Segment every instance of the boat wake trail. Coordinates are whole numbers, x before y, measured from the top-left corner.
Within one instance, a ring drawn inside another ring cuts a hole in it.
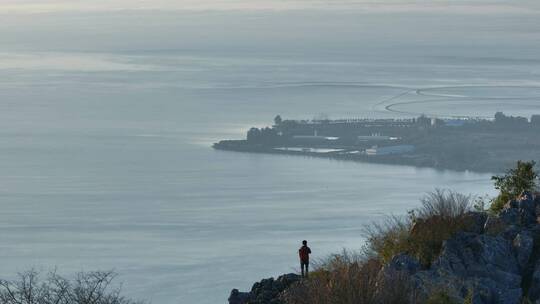
[[[540,87],[536,86],[513,86],[465,85],[463,86],[453,86],[422,88],[418,88],[406,91],[394,96],[385,99],[373,105],[373,110],[378,112],[395,113],[402,115],[418,116],[423,114],[431,117],[459,119],[482,118],[489,118],[492,116],[472,115],[458,115],[450,113],[425,112],[411,109],[410,111],[407,106],[422,104],[441,104],[462,103],[464,106],[456,106],[456,109],[463,109],[472,103],[480,101],[485,102],[493,101],[501,105],[501,101],[513,101],[507,105],[514,107],[521,104],[528,107],[534,106],[540,108],[534,101],[540,99]],[[412,96],[407,100],[401,100],[407,96]],[[503,90],[500,95],[498,90]],[[459,92],[453,93],[454,90]]]

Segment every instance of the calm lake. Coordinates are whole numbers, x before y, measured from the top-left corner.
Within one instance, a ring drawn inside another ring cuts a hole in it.
[[[490,15],[461,15],[457,27],[438,26],[440,20],[450,25],[451,17],[403,13],[370,16],[348,12],[192,13],[162,13],[163,26],[180,31],[169,40],[162,31],[155,37],[142,30],[137,18],[152,21],[156,16],[123,15],[113,21],[111,15],[90,15],[98,33],[104,33],[101,20],[119,23],[119,28],[98,39],[97,45],[87,43],[72,30],[66,30],[65,37],[74,39],[75,47],[54,34],[57,22],[72,22],[75,29],[85,29],[86,19],[80,16],[63,21],[46,14],[35,17],[46,25],[34,35],[49,35],[44,44],[20,44],[2,28],[0,35],[8,43],[0,62],[0,273],[8,278],[30,267],[46,270],[56,267],[66,275],[81,270],[115,269],[126,295],[160,304],[185,303],[212,304],[225,302],[231,288],[249,289],[255,280],[298,270],[296,250],[303,238],[309,240],[315,259],[345,249],[360,249],[363,241],[362,226],[390,214],[401,215],[418,204],[420,196],[437,188],[448,188],[472,195],[494,194],[488,174],[347,162],[300,157],[235,153],[211,150],[211,143],[223,138],[241,139],[249,127],[270,125],[276,113],[285,118],[308,119],[325,114],[331,118],[364,117],[413,117],[418,114],[492,116],[496,110],[528,116],[539,109],[540,59],[536,51],[540,40],[511,34],[523,23],[534,23],[538,16],[518,15],[501,21]],[[218,38],[221,23],[240,30],[242,21],[254,23],[254,29]],[[188,32],[184,25],[202,26],[208,36],[204,39]],[[128,31],[125,46],[116,42],[120,31],[132,22],[135,29]],[[408,34],[393,33],[389,20],[410,28]],[[433,34],[416,36],[412,32],[429,25],[434,27]],[[318,25],[321,17],[330,28],[316,27],[321,35],[312,34],[309,25]],[[509,96],[507,101],[490,102],[492,96]],[[272,43],[254,34],[256,29],[268,35]],[[286,33],[284,24],[302,26]],[[365,27],[376,28],[382,36],[371,34]],[[506,39],[499,49],[492,48],[502,37]],[[418,95],[416,89],[435,89]],[[385,108],[392,103],[397,113]],[[273,23],[283,36],[274,33]],[[149,37],[145,44],[137,37]],[[468,97],[454,101],[456,95]]]

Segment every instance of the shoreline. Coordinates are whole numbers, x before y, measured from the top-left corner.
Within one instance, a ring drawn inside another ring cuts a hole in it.
[[[373,119],[367,118],[308,120],[283,120],[280,115],[275,116],[273,125],[262,128],[253,127],[247,131],[246,138],[242,140],[222,140],[212,145],[214,149],[239,152],[292,155],[381,164],[402,165],[440,170],[451,170],[459,172],[502,173],[513,166],[518,160],[537,161],[540,148],[540,115],[533,114],[530,118],[509,116],[501,112],[496,112],[493,119],[472,118],[464,119],[445,119],[422,116],[412,119]]]
[[[341,161],[391,165],[410,166],[423,169],[446,170],[461,172],[489,173],[491,174],[500,173],[504,170],[500,166],[496,167],[486,166],[470,166],[465,163],[461,166],[453,165],[438,165],[435,157],[427,154],[423,155],[416,154],[377,156],[370,156],[358,154],[341,154],[334,152],[321,153],[315,152],[298,151],[288,150],[280,150],[276,147],[257,144],[251,144],[244,140],[222,140],[212,145],[212,148],[216,150],[233,152],[282,155],[297,156],[335,160]]]

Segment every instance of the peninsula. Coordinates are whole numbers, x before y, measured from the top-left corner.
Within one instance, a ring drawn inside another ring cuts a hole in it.
[[[283,120],[279,115],[275,117],[273,125],[265,128],[250,128],[245,140],[223,140],[213,145],[215,149],[244,152],[299,155],[365,162],[407,165],[464,171],[491,172],[501,172],[520,159],[538,160],[540,147],[540,115],[533,115],[529,118],[508,116],[498,111],[493,119],[479,118],[435,118],[424,116],[408,119],[345,119]]]

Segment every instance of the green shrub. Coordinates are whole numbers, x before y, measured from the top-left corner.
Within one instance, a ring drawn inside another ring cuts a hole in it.
[[[496,213],[503,209],[504,205],[512,198],[509,193],[499,193],[499,195],[492,200],[490,207],[490,211]]]
[[[493,176],[492,178],[495,188],[500,191],[499,195],[492,202],[490,209],[495,212],[500,211],[507,202],[509,200],[517,197],[524,191],[532,191],[536,190],[536,180],[538,175],[534,169],[535,165],[535,161],[526,162],[518,161],[515,168],[508,170],[503,176]]]

